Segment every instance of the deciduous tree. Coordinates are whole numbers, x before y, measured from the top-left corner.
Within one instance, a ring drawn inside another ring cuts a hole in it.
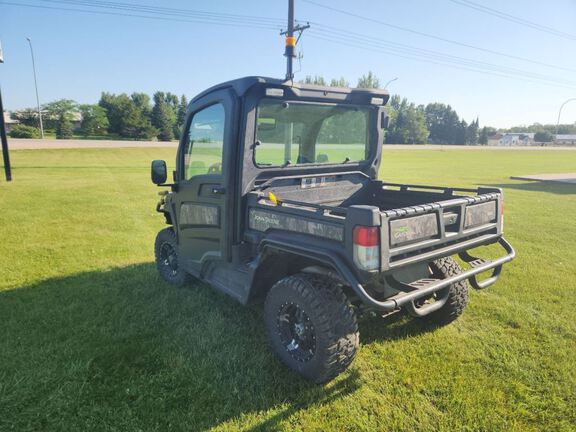
[[[554,135],[548,131],[544,130],[535,133],[534,137],[534,141],[539,142],[552,142],[554,139]]]
[[[369,71],[367,75],[363,75],[358,81],[357,88],[380,88],[380,82],[373,72]]]

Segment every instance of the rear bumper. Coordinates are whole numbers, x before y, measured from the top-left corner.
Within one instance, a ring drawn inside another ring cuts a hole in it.
[[[506,254],[494,260],[485,260],[471,256],[467,251],[459,253],[460,258],[469,264],[471,268],[458,274],[445,279],[429,279],[421,280],[408,284],[399,281],[390,276],[386,276],[386,281],[394,288],[401,292],[383,301],[377,300],[368,293],[360,283],[357,283],[352,287],[364,303],[380,311],[389,312],[397,309],[423,297],[426,297],[453,284],[464,280],[468,280],[473,288],[478,289],[486,288],[496,282],[501,273],[503,265],[512,260],[515,256],[515,251],[511,245],[502,237],[497,241]],[[491,277],[478,282],[477,275],[488,271],[492,271]]]
[[[453,284],[467,279],[474,289],[481,289],[493,284],[497,280],[501,273],[503,265],[515,258],[515,250],[502,236],[489,243],[497,242],[506,254],[492,261],[483,260],[472,256],[466,251],[480,245],[475,243],[461,243],[459,249],[452,252],[458,254],[471,268],[446,279],[423,279],[408,284],[398,281],[389,275],[385,276],[386,282],[400,292],[384,300],[378,300],[367,292],[357,274],[352,271],[352,267],[342,254],[338,253],[340,249],[337,243],[323,240],[322,244],[311,244],[308,236],[293,233],[288,236],[284,233],[269,233],[260,243],[261,254],[265,254],[269,250],[284,252],[312,259],[334,269],[343,282],[351,287],[361,301],[371,308],[385,312],[391,312],[409,304],[415,300],[428,296]],[[491,277],[478,282],[477,275],[492,270]],[[430,262],[438,257],[429,257]],[[431,312],[432,308],[426,308],[427,313]],[[436,307],[441,306],[440,302],[436,302]],[[442,256],[450,256],[449,252]]]

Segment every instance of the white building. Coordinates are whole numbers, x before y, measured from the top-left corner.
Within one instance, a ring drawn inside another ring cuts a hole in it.
[[[11,113],[7,111],[4,111],[3,115],[4,117],[4,121],[6,129],[6,133],[8,134],[15,125],[19,123],[19,121],[11,118]]]
[[[534,133],[505,133],[499,140],[499,145],[506,146],[525,146],[534,144]]]
[[[576,145],[576,134],[557,134],[555,137],[554,144],[561,145]]]

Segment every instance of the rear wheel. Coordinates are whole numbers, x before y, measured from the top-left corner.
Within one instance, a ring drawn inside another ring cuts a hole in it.
[[[444,305],[439,309],[421,317],[439,324],[447,324],[455,320],[463,313],[468,301],[468,285],[466,280],[453,284],[437,292],[431,297],[414,302],[408,307],[408,312],[414,316],[418,316],[417,309],[422,308],[432,302],[439,301],[445,301]],[[462,273],[460,265],[451,257],[447,257],[433,261],[430,265],[430,269],[433,277],[443,279]]]
[[[359,335],[355,311],[339,286],[330,279],[322,276],[301,273],[284,278],[275,284],[268,293],[265,303],[265,322],[272,348],[283,363],[309,380],[318,383],[329,381],[346,369],[353,360],[359,345]]]
[[[191,276],[181,267],[177,242],[176,237],[172,228],[165,228],[158,233],[155,243],[155,258],[157,270],[165,281],[175,286],[182,286],[191,281]]]

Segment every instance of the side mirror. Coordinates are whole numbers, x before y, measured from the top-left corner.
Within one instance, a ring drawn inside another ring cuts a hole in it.
[[[382,112],[381,115],[381,127],[384,129],[388,129],[390,117],[388,116],[386,112]]]
[[[165,160],[154,160],[151,164],[151,179],[154,184],[159,185],[166,183],[167,177],[167,168]]]

